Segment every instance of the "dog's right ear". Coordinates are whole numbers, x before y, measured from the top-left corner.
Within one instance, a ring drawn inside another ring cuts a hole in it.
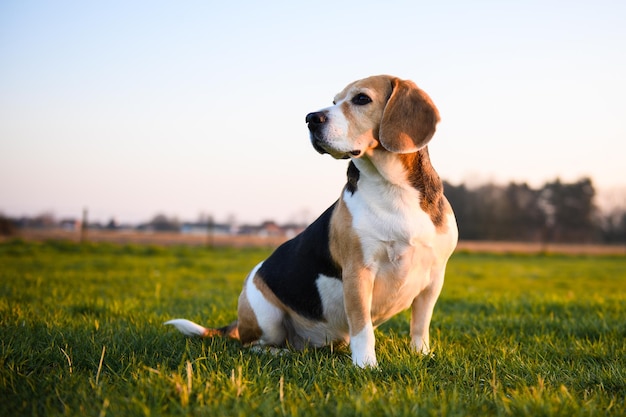
[[[392,91],[384,110],[379,132],[379,137],[381,145],[390,152],[399,153],[413,153],[426,146],[434,134],[439,120],[439,113],[429,96],[411,81],[392,78],[391,83]]]

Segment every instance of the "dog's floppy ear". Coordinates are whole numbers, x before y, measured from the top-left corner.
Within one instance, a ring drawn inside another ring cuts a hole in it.
[[[391,82],[392,91],[383,113],[379,134],[380,143],[387,151],[398,153],[411,153],[419,150],[426,146],[434,134],[439,117],[438,111],[428,95],[410,81],[393,78]]]

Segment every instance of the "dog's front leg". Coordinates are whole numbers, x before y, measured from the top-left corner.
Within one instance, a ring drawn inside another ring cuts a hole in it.
[[[343,280],[344,300],[350,332],[350,345],[353,363],[358,366],[363,368],[368,367],[376,367],[377,363],[375,351],[375,341],[374,330],[371,318],[371,311],[374,276],[372,272],[366,269],[362,269],[353,273],[344,273]]]

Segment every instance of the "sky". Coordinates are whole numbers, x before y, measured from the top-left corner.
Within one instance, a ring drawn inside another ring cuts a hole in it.
[[[567,182],[590,176],[600,194],[607,197],[626,187],[626,2],[622,1],[387,1],[160,1],[67,1],[3,0],[0,4],[0,212],[10,216],[36,215],[47,211],[58,217],[80,218],[85,207],[92,221],[145,222],[158,213],[188,221],[210,214],[217,221],[259,222],[268,219],[309,222],[337,199],[345,182],[346,162],[316,153],[310,144],[304,115],[330,105],[334,95],[350,82],[375,74],[389,74],[414,81],[432,97],[443,118],[429,147],[433,165],[442,178],[455,184],[527,182],[535,187],[557,178]]]

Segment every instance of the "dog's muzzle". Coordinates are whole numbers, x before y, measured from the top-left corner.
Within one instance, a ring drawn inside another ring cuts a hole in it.
[[[321,136],[321,132],[322,128],[327,120],[327,115],[323,112],[313,112],[306,115],[306,122],[308,126],[310,132],[310,136],[311,142],[315,150],[321,154],[329,153],[322,145],[324,142]]]
[[[325,112],[314,112],[308,114],[306,117],[306,123],[308,124],[308,128],[310,132],[310,140],[315,150],[321,154],[329,154],[337,159],[347,159],[351,157],[357,157],[361,155],[361,150],[354,150],[346,153],[344,152],[338,152],[332,149],[324,137],[323,128],[326,125],[328,118]]]

